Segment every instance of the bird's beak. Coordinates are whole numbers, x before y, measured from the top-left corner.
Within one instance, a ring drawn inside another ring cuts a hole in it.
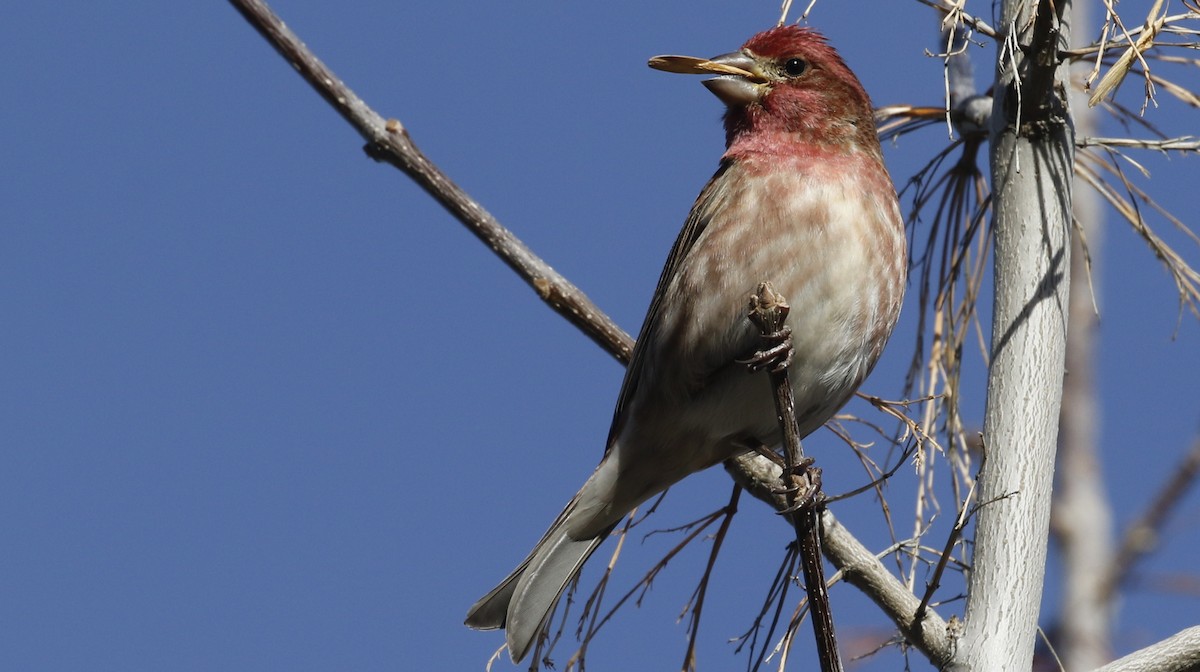
[[[648,65],[653,68],[669,72],[685,74],[715,74],[719,76],[703,81],[704,85],[729,107],[740,107],[760,101],[767,91],[766,84],[767,80],[755,59],[743,51],[738,51],[708,59],[683,56],[657,56],[650,59]]]

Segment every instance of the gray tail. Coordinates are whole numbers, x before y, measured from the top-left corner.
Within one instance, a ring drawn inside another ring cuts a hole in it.
[[[612,526],[594,537],[575,540],[567,532],[566,520],[574,505],[573,501],[528,556],[507,578],[470,608],[465,623],[469,627],[482,630],[505,628],[507,644],[513,661],[520,662],[528,653],[565,588],[578,574],[582,566],[607,536]]]

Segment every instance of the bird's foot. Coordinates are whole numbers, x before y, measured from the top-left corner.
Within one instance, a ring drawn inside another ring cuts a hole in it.
[[[785,325],[776,331],[762,335],[765,347],[755,352],[748,358],[734,361],[740,364],[746,365],[751,373],[768,369],[776,374],[787,369],[793,361],[794,351],[791,329]]]
[[[778,513],[782,515],[794,512],[817,505],[819,497],[823,499],[822,490],[822,469],[812,467],[814,460],[810,458],[805,458],[802,465],[798,465],[791,478],[785,480],[791,484],[782,491],[788,494],[794,493],[791,505]]]

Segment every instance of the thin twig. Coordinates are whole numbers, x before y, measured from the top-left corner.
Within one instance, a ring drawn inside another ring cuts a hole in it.
[[[787,462],[784,478],[789,500],[788,512],[795,528],[821,668],[823,672],[841,672],[843,668],[837,648],[836,635],[825,582],[820,550],[819,513],[823,505],[819,473],[803,454],[795,411],[793,394],[787,367],[791,360],[791,344],[788,340],[786,353],[776,365],[767,368],[783,439]],[[761,283],[756,294],[751,297],[749,318],[761,331],[765,339],[772,342],[780,337],[791,338],[784,321],[790,309],[785,298],[775,292],[769,283]]]
[[[702,610],[707,590],[718,555],[725,539],[737,508],[742,490],[740,486],[735,485],[729,502],[726,507],[724,517],[714,537],[713,544],[702,578],[694,594],[694,605],[691,610],[692,615],[689,627],[690,633],[688,645],[683,664],[683,670],[687,671],[696,670],[696,647]]]
[[[792,583],[793,572],[798,554],[797,544],[789,543],[764,600],[761,609],[746,632],[736,639],[740,642],[734,652],[740,652],[748,643],[751,653],[747,668],[752,671],[759,669],[766,659],[769,643],[778,625],[783,607]],[[768,615],[770,611],[771,620],[764,635],[760,629],[764,620]],[[763,642],[762,648],[756,645],[761,635]],[[772,604],[775,608],[771,609]]]
[[[636,604],[640,604],[658,573],[665,569],[672,559],[698,537],[714,522],[720,518],[728,515],[727,509],[723,507],[699,520],[688,534],[669,551],[645,574],[641,580],[622,596],[612,608],[598,621],[593,629],[589,633],[590,637],[614,616],[624,603],[637,594]]]
[[[955,3],[946,0],[916,0],[921,4],[929,6],[950,16],[956,17],[975,31],[992,38],[996,40],[998,33],[988,23],[963,11],[960,6],[963,2]]]
[[[1082,136],[1076,139],[1076,146],[1080,148],[1095,146],[1110,148],[1118,147],[1164,151],[1200,151],[1200,138],[1193,136],[1182,136],[1171,138],[1155,140],[1132,138],[1113,138]]]
[[[822,514],[822,553],[843,575],[846,582],[854,586],[875,603],[896,625],[909,643],[924,653],[938,669],[950,660],[953,653],[946,622],[930,608],[919,621],[914,618],[920,600],[884,566],[881,560],[852,535],[827,508]],[[778,488],[782,471],[780,467],[766,458],[751,452],[726,461],[725,469],[749,494],[763,501],[778,511],[788,508],[788,498]]]
[[[933,575],[927,584],[927,588],[916,611],[915,618],[919,620],[923,618],[930,604],[934,594],[941,585],[941,578],[947,565],[951,562],[953,550],[960,540],[973,511],[970,502],[973,497],[976,480],[972,485],[965,501],[961,503],[959,512],[934,571]]]
[[[1140,62],[1145,70],[1150,70],[1143,57],[1143,52],[1150,48],[1155,38],[1164,25],[1165,16],[1155,17],[1162,5],[1163,0],[1156,0],[1143,26],[1144,34],[1135,40],[1125,28],[1117,13],[1110,8],[1109,14],[1124,34],[1129,46],[1115,62],[1097,85],[1088,101],[1089,106],[1095,106],[1110,92],[1116,89],[1131,70],[1134,61]],[[1147,78],[1146,101],[1151,102],[1154,97],[1153,84]]]

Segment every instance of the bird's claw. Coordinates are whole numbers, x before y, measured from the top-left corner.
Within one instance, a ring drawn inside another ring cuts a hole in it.
[[[773,490],[775,494],[793,495],[791,505],[777,512],[783,516],[815,505],[822,492],[822,469],[811,467],[816,461],[810,457],[805,457],[794,467],[790,470],[790,474],[785,473],[782,478],[782,482],[790,484]]]
[[[785,485],[771,488],[771,494],[786,495],[798,492],[803,488],[798,484],[794,484],[789,486]]]
[[[781,491],[787,493],[799,493],[792,497],[792,504],[776,513],[780,515],[785,515],[816,506],[824,500],[819,473],[819,469],[817,474],[806,481],[802,478],[793,479],[794,485]]]
[[[813,505],[816,501],[817,489],[811,489],[804,496],[796,498],[795,503],[785,509],[775,512],[779,515],[785,515],[797,512]]]
[[[761,336],[767,346],[755,352],[749,357],[735,362],[748,366],[749,372],[753,373],[767,369],[774,373],[778,373],[787,369],[793,361],[794,351],[791,329],[785,325],[780,330]]]

